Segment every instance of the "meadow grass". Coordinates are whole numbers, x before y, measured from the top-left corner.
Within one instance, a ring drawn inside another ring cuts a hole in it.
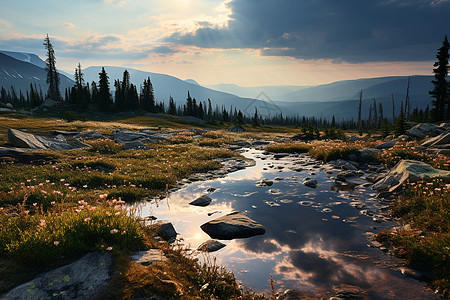
[[[440,178],[432,181],[426,182],[410,183],[405,191],[405,193],[398,198],[392,207],[393,216],[400,218],[401,222],[410,225],[399,230],[391,230],[382,232],[377,236],[377,240],[381,242],[390,244],[395,247],[394,253],[399,256],[406,259],[410,266],[419,270],[432,273],[431,282],[432,286],[447,294],[450,290],[450,184],[445,184]]]

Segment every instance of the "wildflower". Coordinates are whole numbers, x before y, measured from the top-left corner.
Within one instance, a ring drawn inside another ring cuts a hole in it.
[[[28,179],[27,182],[31,182],[31,179]]]
[[[88,222],[92,219],[88,217],[83,220],[86,222]]]
[[[33,203],[33,206],[36,207],[37,205],[37,203]]]
[[[45,227],[46,225],[46,221],[44,219],[40,219],[40,224],[38,224],[42,227]]]
[[[119,211],[120,212],[116,212],[115,215],[118,216],[122,213]]]
[[[102,199],[106,199],[108,195],[109,194],[102,194],[98,196],[100,197],[98,198]]]
[[[59,246],[57,245],[61,242],[57,241],[55,241],[52,243],[56,246]]]
[[[107,249],[105,250],[110,251],[114,248],[110,246],[110,247],[105,248]]]
[[[117,229],[113,229],[111,230],[110,231],[111,234],[115,234],[119,231]]]
[[[55,203],[57,202],[53,201],[52,200],[51,205],[55,205]]]
[[[60,179],[61,182],[64,182],[66,180],[64,179]]]
[[[50,180],[46,180],[46,183],[50,183]]]

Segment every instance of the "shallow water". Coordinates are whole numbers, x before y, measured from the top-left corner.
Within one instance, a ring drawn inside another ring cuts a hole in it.
[[[330,296],[337,287],[353,286],[365,291],[371,299],[432,299],[439,298],[426,289],[423,284],[406,277],[396,269],[402,262],[385,254],[377,248],[369,247],[368,234],[379,232],[395,225],[388,222],[376,223],[372,217],[361,213],[364,209],[377,213],[380,204],[370,188],[359,187],[353,190],[339,190],[326,172],[319,163],[305,156],[283,158],[276,160],[271,156],[264,156],[259,150],[248,150],[244,155],[257,161],[255,166],[229,174],[225,178],[193,183],[172,193],[164,201],[142,203],[141,216],[155,215],[159,220],[171,221],[185,244],[195,248],[210,237],[199,228],[203,223],[234,211],[247,211],[252,219],[265,226],[266,234],[252,238],[221,241],[228,246],[210,255],[217,257],[217,262],[231,270],[242,284],[258,292],[269,291],[269,278],[272,273],[276,290],[296,289],[314,296]],[[208,194],[213,200],[208,207],[197,207],[187,204],[203,194]],[[318,181],[317,189],[304,186],[302,182],[307,176]],[[274,183],[271,187],[260,187],[255,183],[264,178],[272,179]],[[298,172],[289,170],[291,166],[302,167],[304,171]],[[207,188],[215,188],[215,192],[207,193]]]

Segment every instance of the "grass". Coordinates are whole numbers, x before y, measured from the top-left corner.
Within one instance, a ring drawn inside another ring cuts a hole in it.
[[[280,143],[267,146],[266,149],[268,151],[278,153],[306,153],[316,159],[328,162],[329,161],[339,159],[345,159],[349,154],[355,150],[360,149],[368,148],[373,146],[376,142],[360,142],[362,141],[353,142],[317,141],[308,143],[304,142],[298,142]]]
[[[404,195],[400,196],[391,208],[394,216],[400,218],[403,223],[411,225],[399,230],[384,231],[377,236],[378,241],[390,244],[395,247],[395,254],[407,260],[408,264],[412,267],[432,274],[431,285],[447,295],[448,296],[450,289],[450,185],[443,182],[439,179],[428,182],[411,183],[406,190]]]

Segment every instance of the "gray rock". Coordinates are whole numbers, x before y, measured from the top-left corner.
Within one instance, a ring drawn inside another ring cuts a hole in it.
[[[357,167],[356,167],[351,163],[345,160],[339,159],[338,160],[334,162],[334,164],[335,166],[344,170],[357,170]]]
[[[206,195],[203,195],[201,196],[195,200],[189,203],[190,205],[199,206],[208,206],[211,202],[212,200],[210,196]]]
[[[130,141],[132,142],[127,142],[123,144],[123,148],[126,150],[139,150],[137,149],[147,150],[149,149],[148,146],[139,141]]]
[[[252,145],[255,146],[261,146],[270,144],[270,141],[265,141],[260,140],[252,142]]]
[[[121,129],[117,129],[112,132],[112,136],[115,141],[120,144],[124,144],[125,142],[136,141],[134,140],[144,139],[148,137],[148,135],[144,133],[139,132],[135,132],[128,130]]]
[[[208,222],[202,225],[201,224],[201,229],[207,233],[211,238],[216,239],[224,239],[226,240],[238,238],[245,238],[257,235],[265,234],[265,230],[264,226],[249,218],[247,214],[243,212],[234,212],[229,214]]]
[[[397,142],[396,140],[391,140],[393,141],[389,141],[379,145],[375,146],[376,149],[389,149],[393,147]]]
[[[226,245],[214,239],[211,239],[201,244],[197,249],[198,251],[207,252],[214,252],[219,250],[226,246]]]
[[[171,222],[162,222],[162,221],[151,225],[150,228],[154,231],[155,235],[159,236],[165,240],[171,242],[175,240],[177,236],[177,234]]]
[[[366,181],[365,180],[360,178],[360,174],[358,172],[354,171],[346,170],[348,171],[343,171],[339,172],[336,176],[336,181],[340,181],[350,183],[354,185],[361,185],[366,183]]]
[[[421,139],[426,137],[427,136],[436,136],[444,132],[445,130],[437,125],[430,123],[419,123],[410,129],[406,131],[408,135],[417,138]]]
[[[96,139],[105,138],[105,136],[99,132],[97,131],[88,131],[90,132],[86,132],[75,135],[75,138],[82,139]]]
[[[263,179],[257,182],[258,187],[259,186],[271,186],[273,185],[273,181],[268,179]]]
[[[309,296],[297,290],[288,289],[279,295],[278,295],[276,299],[279,300],[305,300],[314,299]]]
[[[238,133],[243,132],[246,130],[240,126],[234,126],[232,127],[231,127],[227,130],[230,132],[234,132]]]
[[[411,160],[402,160],[382,179],[373,185],[373,189],[377,191],[381,191],[389,189],[392,192],[397,191],[407,182],[415,182],[419,180],[426,179],[424,180],[439,178],[450,182],[450,171],[436,169],[425,163],[417,161]]]
[[[12,110],[13,109],[14,109],[13,105],[10,103],[6,103],[5,107]]]
[[[273,155],[275,159],[283,158],[288,156],[291,154],[287,153],[277,153]]]
[[[140,251],[136,252],[131,255],[131,260],[135,261],[135,262],[143,265],[146,266],[153,264],[159,264],[167,260],[167,258],[160,249],[151,249],[147,251]]]
[[[317,181],[313,179],[308,179],[310,180],[305,180],[303,183],[304,185],[308,187],[315,188],[317,187],[318,183]]]
[[[439,127],[444,128],[450,128],[450,123],[446,122],[448,123],[441,123],[439,126]]]
[[[14,129],[8,129],[8,137],[11,144],[16,147],[23,148],[29,148],[39,150],[67,150],[85,147],[89,147],[88,146],[78,141],[71,143],[66,142],[65,138],[61,136],[60,138],[53,139],[31,134]]]
[[[181,116],[183,117],[179,117],[178,120],[187,122],[191,123],[200,124],[205,124],[205,121],[201,119],[191,116]]]
[[[15,288],[0,298],[3,299],[57,299],[92,299],[106,286],[110,279],[110,274],[112,270],[112,260],[110,255],[97,253],[89,253],[78,260],[70,264],[37,276],[36,278]]]
[[[203,134],[208,132],[208,130],[205,130],[196,128],[192,128],[186,131],[188,132],[192,132],[197,135],[203,135]]]
[[[435,146],[450,144],[450,131],[447,131],[435,137],[429,139],[423,143],[422,144],[421,146],[426,147],[437,147]]]

